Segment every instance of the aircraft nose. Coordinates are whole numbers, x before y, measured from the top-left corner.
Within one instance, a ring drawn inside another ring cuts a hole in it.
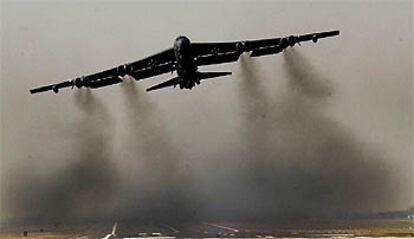
[[[190,40],[186,37],[184,36],[180,36],[176,38],[175,43],[180,46],[190,45],[188,44],[190,44]]]

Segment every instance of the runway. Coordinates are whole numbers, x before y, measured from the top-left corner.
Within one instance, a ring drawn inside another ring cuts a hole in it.
[[[145,222],[118,222],[118,229],[114,238],[170,239],[181,238],[363,238],[368,238],[372,237],[379,238],[384,237],[405,238],[414,237],[413,220],[398,220],[371,220],[326,222],[298,223],[246,223],[224,222],[205,222],[177,223],[155,222],[151,223]],[[110,222],[104,223],[60,224],[46,224],[42,225],[25,223],[2,225],[0,234],[0,238],[75,238],[81,239],[94,238],[102,238],[106,235],[111,232],[112,226]],[[28,235],[24,237],[24,232]]]

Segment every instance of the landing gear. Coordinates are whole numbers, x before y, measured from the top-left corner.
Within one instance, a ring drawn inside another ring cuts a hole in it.
[[[190,89],[192,89],[195,85],[196,83],[192,81],[185,81],[183,85],[183,88]]]

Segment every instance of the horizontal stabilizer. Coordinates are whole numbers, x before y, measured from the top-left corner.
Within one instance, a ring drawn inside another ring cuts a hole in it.
[[[231,72],[198,72],[198,76],[200,80],[206,79],[219,77],[223,76],[230,75],[233,73]]]
[[[181,77],[177,76],[179,77],[175,77],[169,80],[156,85],[151,87],[145,90],[147,91],[147,92],[163,88],[172,86],[176,86],[179,82],[181,78]]]

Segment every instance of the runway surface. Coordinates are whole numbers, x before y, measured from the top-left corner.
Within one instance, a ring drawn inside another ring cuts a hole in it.
[[[401,219],[394,219],[392,220],[361,220],[329,222],[285,223],[245,223],[223,222],[172,223],[160,222],[146,223],[138,222],[118,222],[117,236],[113,238],[150,238],[163,239],[186,238],[362,238],[373,237],[377,238],[386,237],[398,237],[407,238],[414,237],[413,220]],[[22,222],[17,223],[3,223],[1,229],[0,238],[76,238],[80,239],[95,238],[102,238],[111,232],[112,228],[112,223],[83,223],[71,224],[67,223],[41,224]],[[27,232],[27,236],[24,236],[24,232]]]

